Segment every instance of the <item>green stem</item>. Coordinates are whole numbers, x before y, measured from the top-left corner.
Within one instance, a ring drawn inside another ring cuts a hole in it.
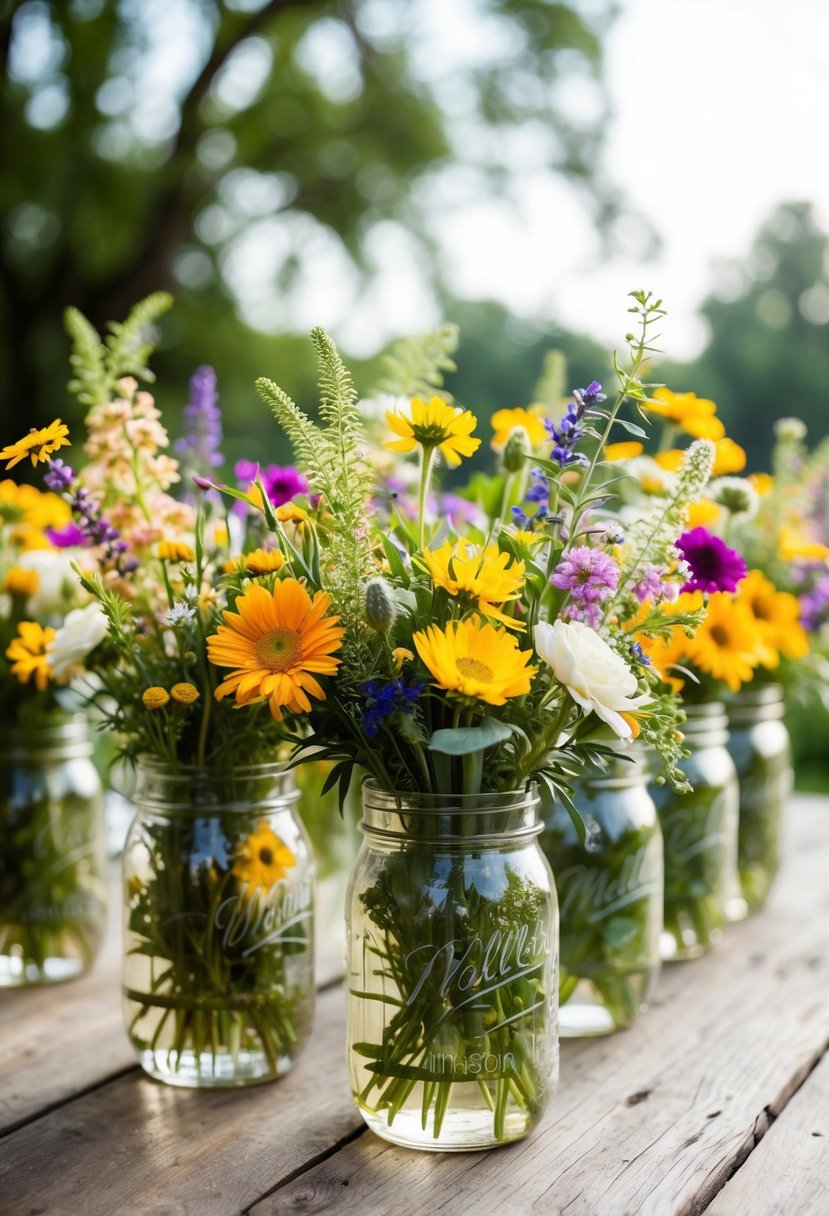
[[[421,550],[425,547],[425,518],[426,500],[430,482],[435,450],[432,446],[422,446],[421,451],[421,458],[420,481],[418,500],[419,534],[419,542]]]

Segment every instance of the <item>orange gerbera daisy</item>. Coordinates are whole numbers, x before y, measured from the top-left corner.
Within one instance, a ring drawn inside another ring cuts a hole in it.
[[[340,647],[345,629],[338,624],[340,616],[325,616],[332,600],[327,593],[317,592],[313,600],[304,586],[295,579],[276,581],[272,590],[255,583],[235,601],[235,611],[223,612],[225,622],[207,639],[209,661],[218,667],[235,668],[215,691],[217,701],[232,693],[238,707],[268,699],[273,718],[281,722],[284,710],[308,713],[311,709],[309,695],[324,701],[325,694],[316,677],[335,673],[341,660],[332,656]]]

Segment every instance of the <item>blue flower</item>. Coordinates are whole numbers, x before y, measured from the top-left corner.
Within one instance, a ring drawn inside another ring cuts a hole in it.
[[[652,666],[651,661],[645,654],[640,643],[634,641],[630,646],[630,654],[636,662],[643,666]]]
[[[363,726],[367,735],[373,737],[388,718],[397,713],[412,714],[423,691],[423,683],[419,681],[407,681],[401,677],[387,682],[369,681],[361,686],[360,690],[365,700],[365,709],[363,719]]]

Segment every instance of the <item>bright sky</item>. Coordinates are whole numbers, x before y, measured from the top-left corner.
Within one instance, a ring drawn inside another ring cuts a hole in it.
[[[607,44],[607,74],[616,116],[607,137],[606,170],[663,238],[663,248],[653,263],[629,254],[598,263],[599,247],[588,216],[567,184],[528,171],[519,207],[481,202],[450,211],[437,223],[457,290],[464,296],[501,298],[521,315],[553,319],[611,345],[619,342],[626,326],[626,292],[642,285],[661,294],[670,312],[663,330],[663,349],[674,358],[692,356],[704,342],[706,329],[694,311],[712,285],[716,260],[744,256],[759,226],[777,202],[806,199],[817,204],[819,221],[829,228],[829,160],[826,155],[825,117],[829,112],[829,4],[822,0],[706,0],[628,0]],[[371,347],[366,321],[383,316],[394,329],[422,328],[436,319],[428,298],[406,275],[406,249],[390,232],[378,238],[380,260],[391,260],[398,270],[350,315],[329,317],[342,341],[353,349]],[[401,277],[412,286],[400,293]]]

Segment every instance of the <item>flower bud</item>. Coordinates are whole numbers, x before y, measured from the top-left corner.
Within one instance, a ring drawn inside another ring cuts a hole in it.
[[[502,464],[505,471],[510,474],[519,472],[523,466],[530,451],[529,437],[524,427],[515,427],[510,433],[502,454]]]
[[[798,418],[792,417],[778,419],[774,426],[775,435],[780,441],[794,442],[798,442],[804,439],[807,433],[807,429],[803,421]]]
[[[387,633],[393,625],[396,613],[396,607],[391,587],[385,579],[379,576],[373,578],[367,583],[365,591],[365,618],[368,625],[378,633]]]
[[[759,496],[753,486],[746,480],[735,477],[723,477],[710,484],[708,493],[713,500],[724,508],[733,516],[741,516],[747,519],[752,517],[756,514],[759,504]]]

